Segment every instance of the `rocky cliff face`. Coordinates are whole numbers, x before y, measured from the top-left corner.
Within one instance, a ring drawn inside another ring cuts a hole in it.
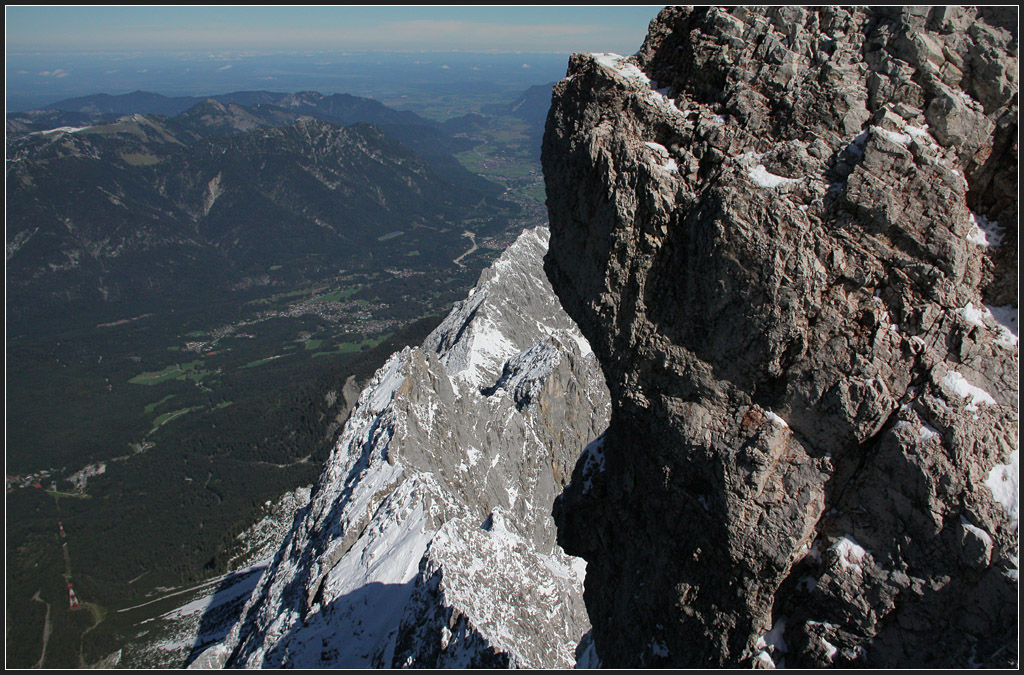
[[[362,393],[306,509],[263,578],[225,644],[210,649],[196,664],[252,667],[573,666],[577,643],[590,628],[582,598],[584,562],[566,556],[558,547],[550,506],[569,480],[582,448],[599,436],[608,423],[609,400],[597,363],[588,345],[558,303],[541,268],[548,230],[528,230],[482,275],[476,288],[427,339],[422,347],[395,353]]]
[[[545,268],[565,306],[595,350],[611,390],[614,411],[603,449],[606,469],[586,484],[576,480],[555,506],[563,545],[588,561],[586,596],[596,650],[605,665],[963,666],[1016,664],[1018,539],[1017,138],[1018,110],[1016,10],[781,8],[663,9],[637,56],[575,55],[555,92],[542,150],[552,234]]]

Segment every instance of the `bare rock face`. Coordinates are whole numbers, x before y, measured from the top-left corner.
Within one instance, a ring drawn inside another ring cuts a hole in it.
[[[611,389],[612,420],[604,441],[601,472],[589,453],[555,508],[560,544],[589,561],[585,594],[597,653],[605,666],[957,666],[1017,664],[1019,370],[1017,333],[1017,11],[968,8],[663,9],[637,55],[576,54],[566,78],[556,85],[542,150],[552,234],[545,267],[559,297],[594,348]]]
[[[421,346],[394,354],[361,394],[305,510],[301,514],[225,642],[205,652],[200,664],[242,667],[573,667],[576,647],[590,627],[581,594],[585,564],[559,549],[549,507],[568,482],[581,450],[606,428],[610,403],[600,370],[588,344],[559,305],[541,266],[549,236],[545,227],[526,231],[482,276],[477,285]]]

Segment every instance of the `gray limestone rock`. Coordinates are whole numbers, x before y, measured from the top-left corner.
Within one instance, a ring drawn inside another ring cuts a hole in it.
[[[263,577],[226,642],[212,649],[201,662],[241,667],[428,667],[477,666],[572,667],[577,645],[590,628],[582,598],[584,561],[566,556],[557,545],[551,505],[567,484],[582,449],[606,429],[610,405],[600,369],[587,343],[558,304],[541,266],[549,235],[544,227],[527,231],[481,276],[478,284],[421,346],[394,354],[362,392],[312,494],[311,501]]]
[[[611,391],[613,417],[598,454],[587,452],[554,509],[563,548],[588,560],[586,594],[594,647],[605,666],[951,666],[1016,664],[1018,398],[1017,287],[1017,47],[1015,15],[961,8],[737,8],[663,9],[637,55],[576,54],[554,92],[542,154],[552,234],[545,267],[559,297],[596,352]]]

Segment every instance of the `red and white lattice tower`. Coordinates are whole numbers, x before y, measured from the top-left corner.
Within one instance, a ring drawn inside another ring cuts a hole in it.
[[[67,584],[69,595],[69,609],[72,610],[80,609],[81,607],[79,601],[71,583]]]

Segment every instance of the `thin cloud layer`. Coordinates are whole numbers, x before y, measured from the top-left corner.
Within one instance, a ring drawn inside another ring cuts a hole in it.
[[[44,27],[30,7],[8,12],[8,50],[40,49],[69,50],[291,50],[296,49],[382,51],[555,52],[634,49],[648,23],[635,17],[654,15],[643,8],[629,7],[617,8],[632,20],[614,19],[614,8],[603,8],[603,14],[595,16],[594,8],[577,7],[582,22],[565,21],[565,9],[534,7],[515,12],[513,20],[501,21],[466,18],[413,18],[393,20],[396,8],[379,7],[348,14],[343,7],[317,13],[314,8],[299,8],[282,21],[280,13],[260,13],[256,7],[236,20],[226,20],[226,8],[217,13],[200,13],[200,8],[181,8],[177,15],[168,8],[160,8],[170,18],[165,21],[139,20],[142,9],[129,16],[110,14],[108,22],[80,25],[65,11],[49,14],[49,21]],[[438,17],[449,17],[455,9],[438,7],[420,11],[435,11]],[[484,9],[470,7],[460,13],[484,13]],[[184,21],[185,16],[195,16],[198,20]]]

